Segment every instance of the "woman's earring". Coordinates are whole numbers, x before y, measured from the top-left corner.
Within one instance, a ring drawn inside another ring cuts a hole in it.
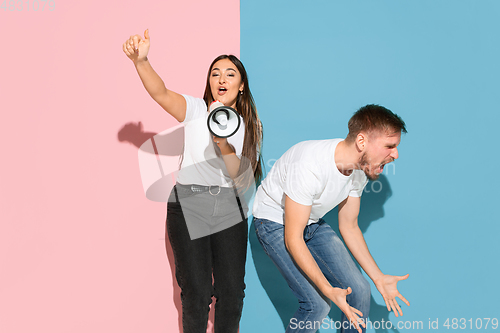
[[[240,95],[243,95],[243,91],[240,91]]]

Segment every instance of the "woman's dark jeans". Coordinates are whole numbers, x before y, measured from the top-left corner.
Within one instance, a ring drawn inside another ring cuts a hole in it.
[[[207,236],[191,240],[180,204],[177,199],[167,205],[167,231],[173,251],[175,262],[177,283],[181,289],[183,333],[205,333],[207,327],[209,308],[212,296],[216,297],[215,310],[215,321],[214,325],[215,333],[236,333],[239,327],[239,323],[242,311],[245,285],[244,281],[248,230],[247,219],[229,228]]]

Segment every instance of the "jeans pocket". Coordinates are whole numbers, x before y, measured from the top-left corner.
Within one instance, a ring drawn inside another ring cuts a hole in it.
[[[254,223],[257,235],[260,241],[270,245],[279,241],[284,241],[284,227],[282,224],[265,219],[255,219]]]
[[[237,198],[233,192],[221,194],[215,198],[215,203],[214,216],[239,216],[241,221],[241,214],[240,207],[238,203]]]

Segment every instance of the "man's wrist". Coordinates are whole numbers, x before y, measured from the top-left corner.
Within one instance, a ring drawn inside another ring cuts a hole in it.
[[[373,281],[376,286],[377,284],[382,282],[384,275],[381,271],[380,273],[373,277],[372,280]]]

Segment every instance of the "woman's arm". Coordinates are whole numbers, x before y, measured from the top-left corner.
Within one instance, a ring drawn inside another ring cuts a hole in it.
[[[141,80],[145,88],[150,95],[160,106],[177,120],[180,122],[184,121],[186,114],[186,102],[183,96],[167,89],[163,81],[157,73],[153,69],[147,57],[150,46],[149,30],[146,30],[143,38],[139,35],[131,36],[123,45],[123,51],[133,62]]]
[[[214,136],[214,140],[219,148],[221,152],[222,157],[230,177],[234,180],[237,176],[240,164],[240,160],[236,154],[233,146],[227,142],[227,138],[219,138]]]

